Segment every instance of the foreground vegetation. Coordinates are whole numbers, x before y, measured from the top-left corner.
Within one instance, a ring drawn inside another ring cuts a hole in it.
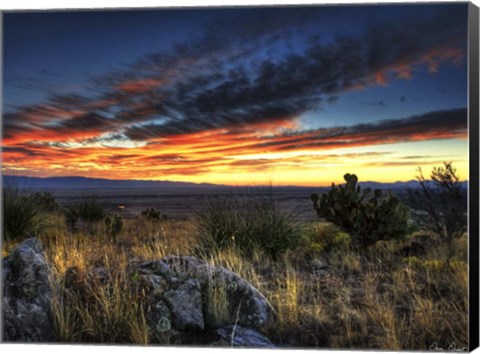
[[[221,265],[239,274],[264,294],[274,309],[275,319],[266,328],[264,334],[278,346],[329,348],[426,349],[432,346],[461,348],[468,345],[468,291],[467,236],[463,232],[445,240],[445,236],[426,227],[414,229],[405,224],[405,212],[390,195],[388,201],[399,214],[393,215],[384,209],[385,215],[404,227],[391,229],[390,237],[378,237],[363,245],[359,240],[360,232],[348,220],[350,229],[331,215],[330,221],[297,222],[292,212],[282,211],[273,200],[259,200],[248,205],[230,199],[211,199],[195,218],[186,221],[170,220],[152,208],[135,218],[125,219],[107,213],[97,201],[84,200],[76,207],[70,204],[65,211],[55,207],[43,211],[41,228],[30,223],[30,214],[25,216],[25,230],[41,239],[54,273],[52,281],[54,292],[52,311],[59,340],[63,342],[89,342],[150,344],[152,340],[142,308],[143,295],[130,291],[135,280],[128,275],[127,267],[130,262],[157,259],[170,255],[193,255],[215,265]],[[73,280],[88,277],[88,270],[97,266],[104,267],[109,276],[109,285],[94,282],[80,292],[71,290],[76,286]],[[22,238],[10,232],[3,245],[3,256],[7,255]],[[53,203],[47,196],[31,198],[17,191],[22,203]],[[221,303],[213,301],[208,307],[219,321],[226,315]],[[167,331],[160,344],[188,344]],[[356,215],[363,206],[356,199],[347,209]],[[17,216],[15,227],[23,225],[21,217]],[[364,208],[366,214],[374,210],[371,205]],[[323,197],[312,198],[316,203]],[[320,211],[328,214],[328,208]]]
[[[444,249],[433,235],[417,233],[400,243],[380,243],[363,256],[342,246],[342,233],[330,224],[319,222],[305,225],[304,243],[275,261],[256,249],[248,258],[233,246],[210,253],[198,253],[197,227],[194,221],[164,221],[160,226],[133,219],[125,221],[125,226],[115,243],[101,231],[104,225],[99,225],[94,236],[80,232],[72,235],[66,229],[56,228],[41,238],[55,274],[53,311],[56,329],[61,342],[150,343],[146,321],[141,310],[141,298],[134,298],[128,289],[131,285],[126,270],[128,263],[137,260],[157,259],[170,254],[187,255],[195,254],[215,265],[222,265],[244,277],[263,293],[275,309],[277,320],[272,323],[265,334],[278,346],[349,348],[416,349],[428,349],[433,342],[444,348],[454,343],[460,346],[467,345],[468,306],[467,299],[468,284],[466,236],[456,241],[454,258],[446,259],[450,250]],[[112,279],[112,288],[108,289],[100,285],[87,290],[85,299],[65,288],[64,277],[69,268],[76,267],[81,277],[86,276],[87,268],[99,264],[106,268]],[[430,245],[427,253],[416,256],[409,256],[415,250],[411,246],[415,241]],[[165,337],[165,344],[180,344],[173,338]],[[15,246],[7,242],[4,255]],[[322,239],[330,239],[329,245],[322,244]],[[327,253],[322,252],[325,247],[331,250]]]

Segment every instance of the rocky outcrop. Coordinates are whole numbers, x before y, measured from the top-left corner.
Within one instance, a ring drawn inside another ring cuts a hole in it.
[[[3,290],[2,306],[3,316],[3,341],[14,342],[46,342],[55,340],[50,311],[51,291],[49,279],[50,275],[50,269],[44,256],[41,244],[37,239],[31,238],[22,243],[7,256],[3,260],[2,278]]]
[[[234,324],[248,328],[260,329],[268,322],[271,311],[268,303],[262,294],[249,283],[238,275],[222,267],[214,266],[193,257],[168,256],[160,260],[132,265],[131,270],[132,277],[137,280],[142,291],[151,294],[147,313],[150,329],[160,335],[165,331],[195,331],[214,330],[220,326]]]
[[[269,304],[262,294],[243,278],[225,268],[211,265],[194,257],[169,256],[159,260],[132,264],[128,268],[131,288],[124,290],[135,292],[140,296],[149,328],[152,342],[164,343],[167,337],[184,344],[209,344],[214,342],[219,345],[253,347],[272,347],[271,342],[259,332],[270,321],[271,310]],[[3,311],[3,340],[13,342],[47,342],[55,340],[51,311],[52,291],[50,284],[51,273],[39,241],[35,239],[27,239],[3,259],[2,281],[3,287],[2,307]],[[93,301],[92,295],[99,286],[108,288],[113,276],[102,264],[98,263],[82,272],[78,267],[72,267],[68,269],[63,280],[65,294],[71,294],[81,301]]]

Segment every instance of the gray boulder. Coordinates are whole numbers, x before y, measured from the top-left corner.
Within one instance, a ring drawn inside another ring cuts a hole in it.
[[[50,274],[50,269],[45,258],[41,244],[36,238],[30,238],[23,242],[7,256],[3,260],[2,278],[3,292],[2,304],[3,320],[3,340],[10,342],[46,342],[56,340],[52,326],[50,309],[51,297],[51,289],[49,280]]]
[[[266,348],[276,348],[269,339],[260,333],[250,328],[244,328],[240,326],[229,325],[229,326],[222,327],[216,330],[215,333],[219,338],[219,340],[211,344],[214,346],[243,347]]]
[[[169,290],[164,294],[164,298],[167,305],[171,310],[171,314],[173,318],[173,326],[179,330],[204,330],[204,319],[202,311],[202,301],[200,285],[197,279],[189,279],[183,283],[174,290]]]
[[[260,329],[267,323],[271,314],[271,308],[263,295],[249,283],[238,275],[222,267],[214,266],[196,258],[192,257],[169,256],[160,260],[131,265],[132,275],[138,282],[141,289],[151,295],[147,311],[150,327],[155,334],[160,330],[184,331],[188,330],[198,331],[214,329],[224,325],[235,324],[249,328]]]

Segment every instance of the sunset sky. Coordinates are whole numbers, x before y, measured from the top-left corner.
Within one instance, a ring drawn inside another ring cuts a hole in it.
[[[325,185],[341,181],[345,172],[356,173],[360,179],[390,182],[414,179],[418,165],[427,171],[445,161],[452,161],[462,179],[468,179],[467,62],[467,3],[460,4],[267,8],[238,8],[138,11],[4,13],[2,141],[2,170],[4,174],[35,176],[80,176],[116,179],[147,179],[246,185],[271,183],[278,185]]]

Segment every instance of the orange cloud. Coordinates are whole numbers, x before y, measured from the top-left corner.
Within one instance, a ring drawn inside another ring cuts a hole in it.
[[[145,145],[122,148],[103,145],[96,140],[85,140],[83,145],[61,140],[62,134],[49,131],[32,131],[19,142],[4,140],[3,163],[4,174],[22,170],[39,175],[67,175],[78,174],[93,177],[148,179],[152,178],[201,181],[207,182],[215,176],[230,176],[256,174],[276,169],[283,171],[318,169],[320,162],[333,163],[363,159],[376,159],[383,154],[372,152],[368,155],[351,154],[341,155],[324,153],[338,149],[373,146],[405,142],[425,141],[441,139],[463,139],[467,138],[466,121],[466,109],[432,112],[424,115],[360,125],[303,131],[288,130],[290,120],[281,120],[276,124],[262,124],[230,130],[219,129],[154,139]],[[91,135],[91,131],[68,137],[81,140]],[[406,162],[398,162],[398,166]],[[302,174],[296,174],[300,179]]]
[[[408,80],[413,78],[414,67],[422,65],[426,65],[431,74],[438,72],[439,67],[442,62],[448,62],[457,65],[461,65],[464,55],[463,50],[457,47],[448,46],[431,49],[418,57],[413,57],[408,60],[388,65],[373,73],[367,81],[367,83],[363,82],[358,82],[352,85],[348,90],[362,90],[371,85],[389,86],[389,77],[392,73],[396,79]]]
[[[448,61],[454,64],[458,65],[462,62],[463,56],[463,51],[457,48],[443,48],[439,49],[435,49],[430,51],[421,57],[421,61],[426,63],[431,73],[436,73],[441,62],[444,61]]]
[[[411,79],[413,75],[413,70],[412,66],[408,65],[400,65],[395,69],[396,75],[397,73],[397,78],[407,80]]]
[[[139,92],[146,91],[161,85],[164,80],[156,79],[151,79],[146,78],[142,79],[125,81],[114,86],[116,89],[130,93],[134,93]]]
[[[378,85],[385,86],[389,85],[388,84],[388,82],[387,77],[385,72],[378,72],[378,73],[374,75],[374,83]]]

